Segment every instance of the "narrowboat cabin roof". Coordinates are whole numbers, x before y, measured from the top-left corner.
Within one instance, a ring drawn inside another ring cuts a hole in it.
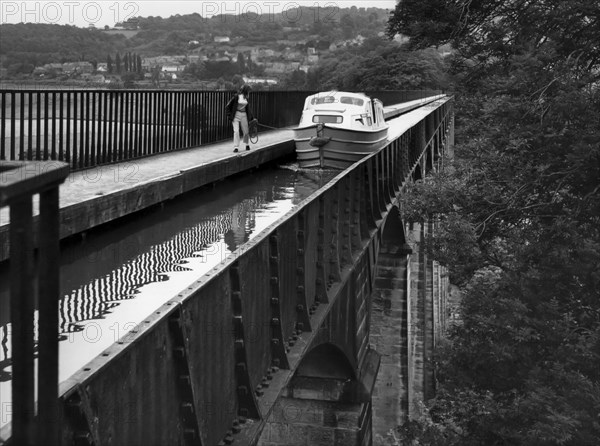
[[[369,97],[362,93],[339,92],[339,91],[332,90],[327,92],[321,92],[307,97],[304,106],[304,111],[312,108],[317,109],[338,109],[345,106],[357,106],[361,107],[365,105],[366,102],[370,101]]]
[[[333,91],[322,92],[309,96],[305,100],[302,116],[298,126],[299,129],[314,126],[318,124],[325,124],[331,127],[337,127],[360,131],[372,131],[377,128],[387,127],[383,117],[383,106],[378,99],[371,98],[363,93],[341,92]]]

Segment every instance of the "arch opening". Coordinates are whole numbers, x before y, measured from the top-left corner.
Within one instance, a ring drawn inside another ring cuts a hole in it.
[[[350,362],[342,351],[336,345],[329,343],[321,344],[309,351],[297,368],[295,375],[298,376],[320,378],[345,379],[355,379],[355,374]]]
[[[401,255],[406,255],[412,253],[410,246],[408,245],[405,233],[405,225],[402,219],[398,206],[393,206],[390,211],[386,219],[382,232],[380,252],[385,253]]]
[[[357,395],[362,393],[362,389],[350,362],[342,350],[330,342],[319,345],[306,354],[289,383],[286,390],[286,397],[296,399],[343,402],[357,401]]]

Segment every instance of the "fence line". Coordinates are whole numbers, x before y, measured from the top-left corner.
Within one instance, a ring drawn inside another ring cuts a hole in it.
[[[56,160],[68,162],[73,170],[81,169],[109,163],[134,159],[150,155],[217,142],[232,137],[232,130],[225,116],[224,108],[233,91],[128,90],[7,90],[0,90],[0,160]],[[295,125],[299,121],[305,98],[315,91],[260,91],[252,93],[252,109],[263,125],[279,128]],[[420,90],[416,91],[373,91],[366,94],[380,99],[387,105],[409,101],[440,93],[440,91]]]

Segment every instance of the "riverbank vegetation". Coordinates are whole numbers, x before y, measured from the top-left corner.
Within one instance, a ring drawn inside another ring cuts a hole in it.
[[[461,324],[451,329],[447,343],[437,353],[437,396],[423,407],[420,415],[398,429],[404,445],[600,445],[600,45],[600,4],[591,1],[449,0],[405,0],[399,3],[389,21],[389,37],[399,32],[409,36],[413,50],[451,43],[450,73],[456,81],[456,154],[448,169],[412,186],[403,203],[407,219],[440,218],[440,231],[427,243],[430,254],[447,266],[453,282],[462,286]]]

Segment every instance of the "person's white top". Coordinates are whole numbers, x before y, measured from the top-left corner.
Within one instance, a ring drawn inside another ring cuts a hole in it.
[[[245,112],[248,102],[246,98],[245,98],[243,94],[239,94],[238,96],[238,100],[237,111],[244,112]]]

